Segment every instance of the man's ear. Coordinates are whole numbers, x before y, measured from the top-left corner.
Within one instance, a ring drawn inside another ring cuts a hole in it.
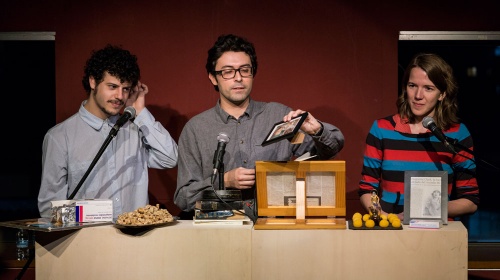
[[[96,86],[96,82],[94,77],[90,76],[89,79],[90,88],[93,90],[95,90]]]
[[[218,86],[218,82],[216,78],[213,74],[209,73],[208,77],[209,77],[210,80],[214,86]]]

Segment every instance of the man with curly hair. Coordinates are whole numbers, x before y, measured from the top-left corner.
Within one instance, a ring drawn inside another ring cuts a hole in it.
[[[140,81],[140,71],[136,56],[118,46],[108,45],[100,50],[93,51],[84,68],[83,86],[89,96],[82,103],[78,112],[49,130],[44,137],[42,161],[42,177],[38,200],[38,206],[41,217],[51,217],[51,201],[64,200],[71,196],[83,178],[82,184],[75,194],[73,199],[112,199],[114,219],[121,213],[130,212],[149,203],[148,196],[148,168],[162,169],[175,167],[177,163],[177,144],[166,129],[157,121],[145,106],[145,97],[148,92],[148,86]],[[116,125],[123,107],[133,106],[137,114],[116,131]],[[99,158],[85,179],[85,175],[95,158]],[[107,146],[102,144],[110,140]],[[112,131],[115,136],[110,137]]]

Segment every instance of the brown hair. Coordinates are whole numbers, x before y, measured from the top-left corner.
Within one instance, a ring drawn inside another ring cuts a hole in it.
[[[418,67],[427,73],[428,77],[441,92],[446,94],[445,95],[444,99],[437,103],[434,116],[433,117],[438,127],[443,130],[447,129],[453,124],[460,123],[457,115],[458,109],[458,99],[457,101],[458,87],[456,81],[453,75],[453,70],[449,64],[438,55],[429,53],[420,53],[413,57],[406,69],[403,76],[401,86],[402,86],[401,93],[398,98],[396,103],[398,110],[398,112],[402,118],[407,118],[411,123],[415,121],[415,116],[412,112],[409,104],[406,89],[409,79],[410,73],[413,68]]]

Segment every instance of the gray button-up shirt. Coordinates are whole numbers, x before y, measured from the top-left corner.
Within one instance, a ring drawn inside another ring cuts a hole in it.
[[[250,100],[250,103],[245,113],[237,120],[221,109],[218,101],[214,107],[195,116],[187,122],[181,133],[179,140],[179,159],[177,183],[177,187],[174,197],[175,204],[184,211],[189,211],[193,209],[196,201],[201,198],[201,192],[211,187],[211,176],[213,172],[213,158],[218,144],[217,137],[220,132],[226,133],[230,139],[226,145],[224,157],[224,170],[228,171],[238,167],[255,168],[255,161],[289,161],[295,156],[299,156],[308,151],[322,159],[331,159],[342,149],[344,142],[343,133],[336,127],[327,123],[322,123],[324,128],[323,133],[318,136],[306,135],[303,143],[294,145],[289,140],[284,140],[265,146],[261,145],[274,125],[282,120],[292,109],[282,104],[273,102],[267,103]],[[243,199],[253,198],[254,190],[242,190]],[[213,186],[218,189],[218,177]]]
[[[128,122],[121,127],[116,136],[108,145],[76,195],[73,199],[112,199],[114,219],[123,212],[129,212],[148,204],[148,167],[161,169],[176,167],[178,155],[177,145],[169,133],[153,116],[145,107],[138,116],[132,122]],[[43,143],[42,170],[42,178],[38,201],[39,210],[42,217],[51,217],[51,201],[67,199],[76,187],[103,145],[119,116],[113,116],[105,120],[99,118],[91,114],[83,107],[85,100],[77,113],[49,130],[46,134]]]

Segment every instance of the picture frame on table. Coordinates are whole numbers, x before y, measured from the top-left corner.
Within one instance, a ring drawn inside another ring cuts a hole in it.
[[[294,118],[288,122],[281,121],[274,124],[272,128],[267,135],[265,139],[262,143],[262,146],[264,146],[280,141],[284,139],[293,138],[299,130],[302,124],[306,118],[309,113],[306,112]]]
[[[448,210],[447,206],[448,200],[448,173],[445,171],[405,171],[404,186],[405,186],[404,195],[404,215],[403,224],[408,225],[411,220],[424,220],[441,221],[444,226],[448,223]]]
[[[259,217],[289,217],[296,216],[296,206],[297,198],[296,187],[297,181],[302,180],[305,184],[304,203],[305,201],[305,215],[309,217],[345,217],[346,213],[346,166],[345,161],[332,160],[330,161],[290,161],[286,162],[268,161],[256,161],[256,181],[258,208],[258,213]]]

